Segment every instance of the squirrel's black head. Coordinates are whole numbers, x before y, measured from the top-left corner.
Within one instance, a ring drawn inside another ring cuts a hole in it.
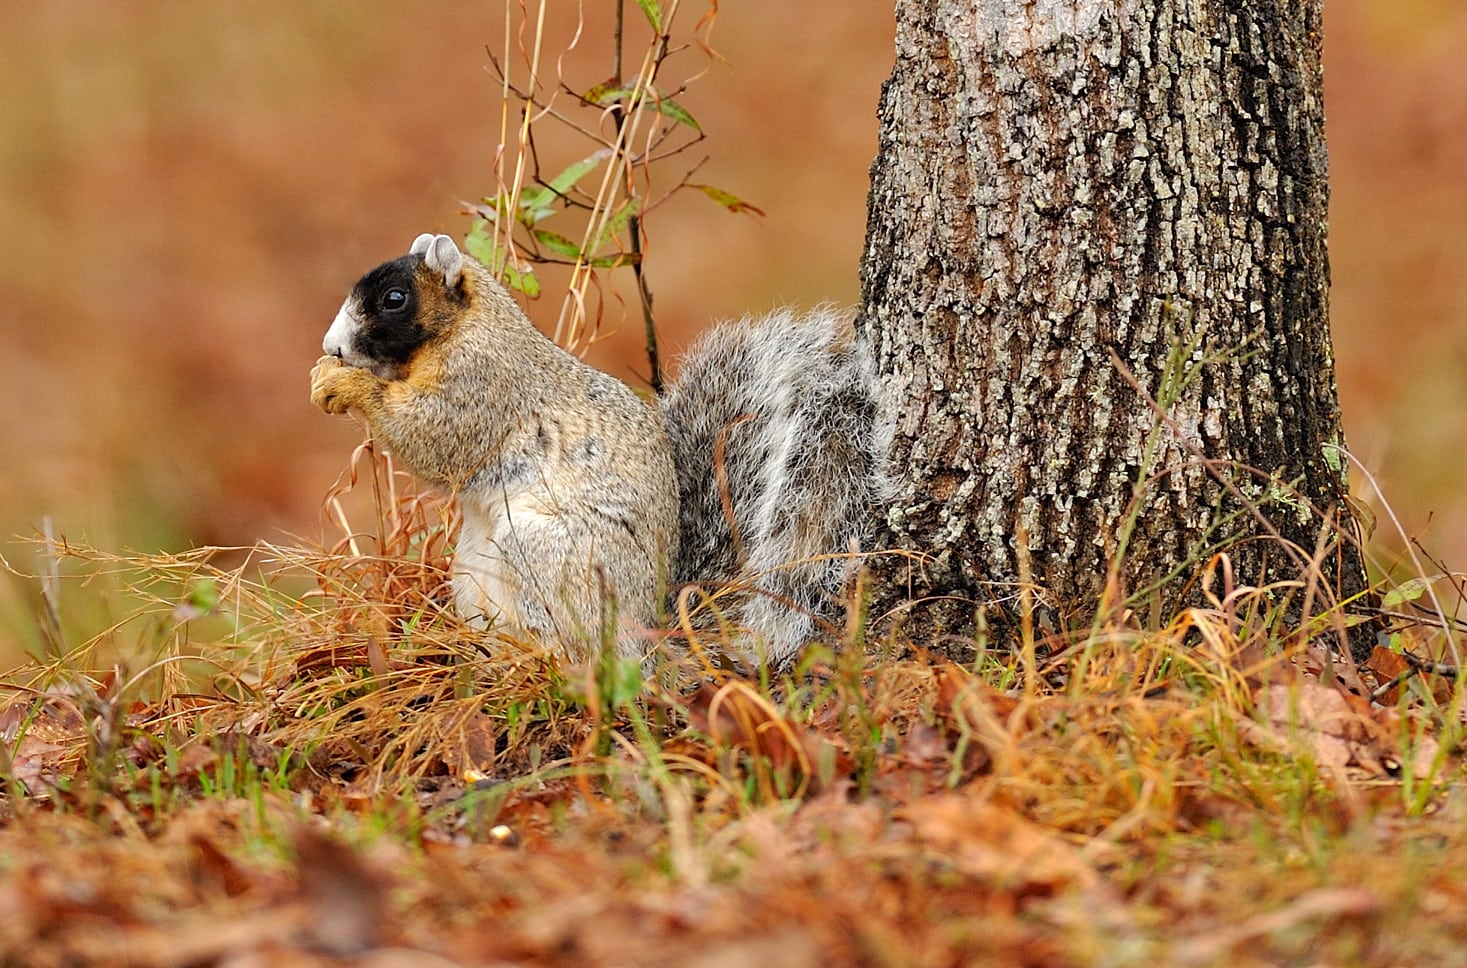
[[[415,353],[449,325],[467,304],[462,255],[448,236],[419,236],[409,254],[381,264],[363,276],[341,308],[323,340],[323,350],[350,365],[365,368],[386,380],[401,379]]]

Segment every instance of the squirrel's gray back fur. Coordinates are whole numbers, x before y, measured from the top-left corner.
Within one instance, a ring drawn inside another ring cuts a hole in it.
[[[743,586],[732,617],[772,666],[787,664],[816,631],[816,622],[836,615],[855,568],[854,552],[864,546],[885,489],[877,422],[874,366],[866,346],[854,339],[849,315],[821,308],[802,316],[787,310],[718,326],[704,334],[685,355],[679,376],[663,397],[663,410],[672,444],[679,489],[680,543],[672,573],[675,582]]]

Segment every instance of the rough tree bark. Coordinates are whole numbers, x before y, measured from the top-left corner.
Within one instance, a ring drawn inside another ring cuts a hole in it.
[[[880,543],[932,555],[901,590],[909,596],[949,596],[912,616],[916,632],[961,629],[973,621],[973,603],[1010,597],[1021,572],[1032,574],[1042,602],[1062,610],[1099,601],[1108,569],[1122,552],[1124,588],[1173,596],[1214,550],[1228,550],[1240,581],[1301,576],[1300,560],[1321,557],[1328,600],[1363,588],[1361,556],[1332,523],[1345,503],[1341,432],[1328,327],[1327,168],[1322,99],[1320,0],[898,0],[896,65],[880,99],[880,147],[873,166],[860,329],[875,348],[895,426],[890,456],[902,479]]]

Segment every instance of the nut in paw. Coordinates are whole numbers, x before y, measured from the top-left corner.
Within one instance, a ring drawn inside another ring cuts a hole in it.
[[[327,414],[337,414],[345,412],[349,405],[340,392],[345,381],[349,376],[349,368],[345,366],[339,358],[327,355],[320,358],[311,371],[311,402]]]

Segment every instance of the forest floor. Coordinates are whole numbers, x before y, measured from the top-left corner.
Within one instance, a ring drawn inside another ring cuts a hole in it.
[[[1149,626],[1124,608],[1078,633],[997,636],[963,663],[887,643],[809,650],[799,668],[777,679],[741,680],[684,658],[681,675],[647,675],[637,663],[558,664],[525,643],[486,644],[441,610],[445,521],[431,503],[408,497],[389,503],[369,532],[331,549],[207,549],[184,556],[126,557],[52,543],[39,587],[38,658],[0,681],[0,961],[20,965],[910,965],[1467,965],[1467,799],[1460,751],[1465,700],[1448,668],[1420,669],[1382,648],[1366,669],[1332,657],[1340,612],[1290,628],[1276,604],[1291,590],[1231,588],[1218,561],[1198,565],[1210,603]],[[1422,619],[1396,621],[1392,648],[1449,658],[1460,643],[1455,623],[1430,623],[1462,601],[1457,579],[1427,573],[1386,588],[1388,609]]]

